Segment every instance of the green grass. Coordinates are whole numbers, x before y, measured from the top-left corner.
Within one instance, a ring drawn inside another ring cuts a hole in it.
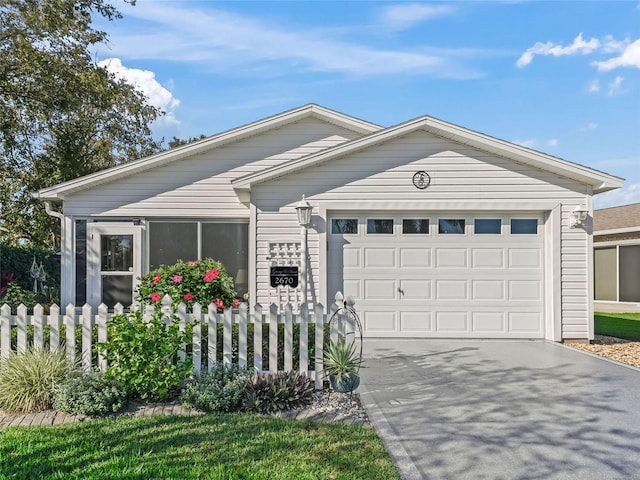
[[[187,416],[120,417],[49,427],[12,427],[0,430],[0,479],[190,479],[247,480],[270,479],[383,480],[399,478],[394,466],[373,430],[355,426],[279,419],[251,414]]]
[[[596,312],[594,318],[594,330],[596,334],[612,336],[633,341],[640,341],[640,313],[606,313]]]

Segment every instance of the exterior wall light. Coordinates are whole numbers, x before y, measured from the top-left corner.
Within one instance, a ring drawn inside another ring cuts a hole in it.
[[[302,242],[301,247],[300,282],[301,290],[301,304],[307,304],[307,288],[308,242],[308,228],[311,223],[311,215],[313,207],[305,198],[303,194],[301,201],[295,206],[299,224],[301,227]]]
[[[571,211],[570,216],[570,228],[575,228],[584,227],[584,223],[586,220],[589,212],[586,208],[582,208],[579,204],[575,209]]]

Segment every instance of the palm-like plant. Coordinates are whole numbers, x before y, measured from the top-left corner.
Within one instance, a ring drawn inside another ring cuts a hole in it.
[[[359,371],[361,364],[361,360],[360,355],[356,353],[356,346],[354,341],[348,343],[343,340],[329,342],[324,352],[324,373],[329,379],[331,385],[334,390],[342,392],[350,392],[356,389],[360,382]]]

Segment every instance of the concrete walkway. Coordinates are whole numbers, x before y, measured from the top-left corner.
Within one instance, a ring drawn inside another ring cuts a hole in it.
[[[381,437],[404,479],[485,479],[489,480],[548,479],[640,479],[640,370],[622,365],[554,343],[541,341],[365,340],[364,348],[365,368],[361,372],[360,398],[375,429]]]

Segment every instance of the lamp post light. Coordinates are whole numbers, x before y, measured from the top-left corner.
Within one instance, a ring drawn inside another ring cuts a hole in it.
[[[308,233],[308,229],[311,219],[312,207],[303,195],[301,201],[295,206],[299,224],[301,227],[302,242],[301,247],[301,265],[300,274],[301,296],[301,304],[307,304],[307,267]]]

